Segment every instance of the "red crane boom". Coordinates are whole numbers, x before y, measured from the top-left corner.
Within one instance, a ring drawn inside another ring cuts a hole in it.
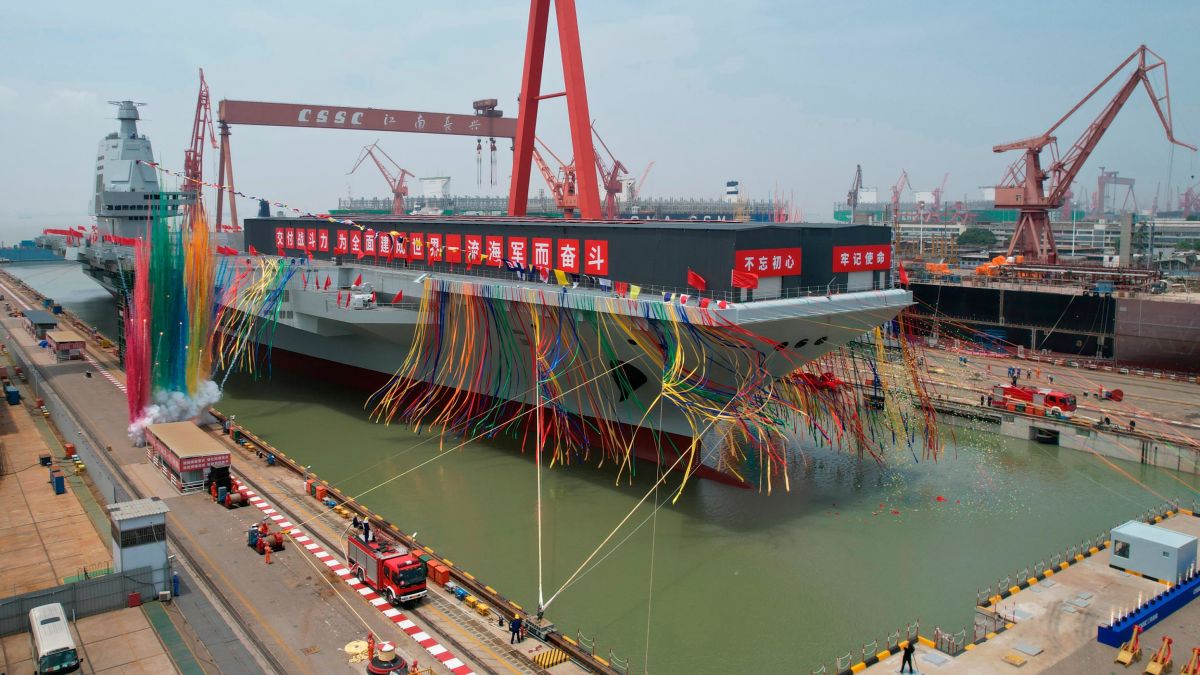
[[[1140,83],[1148,94],[1170,142],[1196,151],[1195,147],[1174,138],[1165,60],[1142,44],[1068,112],[1041,135],[993,147],[993,152],[1000,153],[1012,150],[1023,150],[1023,156],[1011,165],[996,191],[996,208],[1018,208],[1020,213],[1007,255],[1021,254],[1030,259],[1053,263],[1057,261],[1057,251],[1050,223],[1049,212],[1061,207],[1070,186],[1123,105],[1127,102]],[[1065,155],[1059,159],[1055,131],[1129,64],[1136,61],[1137,66],[1116,94]],[[1161,97],[1156,94],[1149,77],[1150,73],[1161,67],[1165,91]],[[1048,145],[1054,160],[1047,169],[1042,169],[1040,153]]]
[[[186,179],[181,191],[195,194],[199,194],[203,179],[203,160],[206,135],[214,150],[218,149],[214,128],[210,96],[202,67],[199,71],[200,84],[196,107],[190,148],[185,151],[184,172]]]
[[[398,165],[386,152],[379,148],[376,142],[364,147],[363,150],[354,166],[348,174],[353,174],[366,158],[370,156],[387,182],[393,196],[391,215],[401,215],[405,213],[404,201],[410,192],[406,183],[406,177],[415,177],[415,175]],[[376,153],[380,154],[390,162],[398,172],[394,176]]]

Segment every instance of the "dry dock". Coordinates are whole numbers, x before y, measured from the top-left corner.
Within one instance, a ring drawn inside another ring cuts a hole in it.
[[[240,663],[227,660],[220,672],[361,672],[364,664],[352,662],[342,648],[373,633],[380,641],[391,641],[408,661],[417,660],[424,673],[542,673],[539,643],[528,639],[520,650],[509,647],[493,613],[486,621],[436,590],[428,603],[406,612],[409,623],[401,627],[302,545],[292,540],[269,564],[245,545],[247,527],[262,520],[265,510],[220,508],[206,494],[179,495],[147,460],[144,448],[134,447],[127,436],[128,417],[123,379],[113,356],[90,342],[87,361],[56,362],[21,325],[19,317],[0,320],[5,344],[43,391],[50,417],[66,436],[79,436],[78,446],[101,493],[119,499],[159,496],[170,508],[167,525],[170,547],[197,582],[179,598],[181,607],[189,594],[208,594],[228,629],[219,632],[206,612],[187,615],[200,647],[213,655],[239,648],[245,654]],[[317,504],[296,498],[304,488],[280,468],[270,468],[252,456],[240,455],[233,458],[234,473],[251,483],[279,516],[303,527],[334,556],[339,556],[346,521],[317,512]],[[0,290],[17,310],[34,307],[34,294],[17,294],[19,287],[11,277],[0,278]],[[568,659],[549,668],[552,673],[608,671],[599,660],[585,669]],[[431,639],[442,651],[428,649]]]

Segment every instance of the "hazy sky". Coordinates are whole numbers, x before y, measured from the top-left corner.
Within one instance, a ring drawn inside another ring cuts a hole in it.
[[[998,181],[1008,160],[991,152],[991,145],[1042,132],[1143,41],[1169,60],[1177,137],[1200,144],[1200,4],[1103,2],[901,3],[668,0],[578,0],[591,112],[610,147],[636,176],[655,159],[643,193],[653,196],[719,196],[727,179],[740,179],[750,197],[767,197],[774,189],[793,194],[809,220],[829,219],[833,202],[843,199],[856,163],[862,163],[866,183],[885,195],[904,167],[918,190],[933,189],[948,171],[947,199],[979,197],[979,187]],[[368,2],[206,3],[5,3],[0,10],[0,115],[4,159],[0,163],[0,227],[35,231],[46,225],[85,223],[96,143],[117,126],[109,99],[146,101],[141,126],[164,165],[181,169],[194,109],[198,66],[205,69],[214,97],[469,113],[471,100],[496,96],[506,112],[515,115],[528,3],[472,0],[448,3]],[[232,142],[238,188],[316,212],[334,207],[339,196],[383,196],[386,186],[372,166],[346,176],[362,146],[382,136],[381,146],[417,176],[451,175],[455,194],[504,193],[512,166],[506,145],[500,155],[500,187],[476,184],[474,139],[341,131],[234,127]],[[1160,183],[1165,194],[1172,156],[1145,93],[1137,92],[1080,175],[1091,190],[1100,165],[1137,178],[1139,198],[1148,205]],[[538,134],[563,154],[569,154],[562,101],[545,102]],[[1177,148],[1173,160],[1174,185],[1200,180],[1200,164],[1191,152]],[[1067,146],[1100,108],[1097,102],[1059,133]],[[561,88],[561,68],[549,59],[544,92]]]

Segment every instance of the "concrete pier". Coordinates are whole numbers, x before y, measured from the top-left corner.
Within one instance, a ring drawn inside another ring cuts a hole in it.
[[[1117,672],[1113,662],[1117,650],[1097,642],[1097,627],[1110,621],[1113,613],[1131,609],[1168,589],[1167,584],[1109,567],[1110,551],[1107,547],[1084,558],[1038,574],[1039,578],[1001,599],[995,597],[977,608],[977,621],[994,626],[978,643],[967,644],[961,653],[952,655],[933,648],[931,639],[918,646],[914,661],[920,673],[1008,673],[1019,667],[1022,673],[1086,673]],[[1194,600],[1142,634],[1142,667],[1165,634],[1175,639],[1176,664],[1200,644],[1200,603]],[[1200,537],[1200,517],[1187,510],[1162,519],[1159,526]],[[891,654],[874,664],[857,668],[854,672],[895,673],[900,669],[901,655]]]

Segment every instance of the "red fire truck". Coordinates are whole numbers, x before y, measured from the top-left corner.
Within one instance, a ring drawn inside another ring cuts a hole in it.
[[[1061,391],[1030,386],[996,384],[994,387],[991,402],[992,406],[1036,415],[1068,417],[1078,408],[1075,396]]]
[[[347,559],[351,569],[358,579],[383,596],[393,605],[417,600],[426,595],[427,565],[405,547],[382,537],[377,538],[373,530],[370,541],[365,540],[361,531],[348,535],[347,550]]]

